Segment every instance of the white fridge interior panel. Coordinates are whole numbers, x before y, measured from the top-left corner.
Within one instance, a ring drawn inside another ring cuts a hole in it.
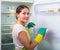
[[[37,46],[37,50],[60,50],[60,12],[58,12],[58,8],[60,8],[59,4],[60,6],[60,3],[53,3],[49,4],[36,4],[34,8],[34,11],[35,15],[34,13],[35,18],[33,18],[37,20],[34,20],[34,21],[36,25],[34,29],[34,30],[37,35],[37,30],[42,27],[46,27],[50,30],[47,32],[46,39],[44,41],[43,39],[41,43],[39,43],[41,44]],[[49,8],[50,9],[54,10],[54,12],[48,12]]]

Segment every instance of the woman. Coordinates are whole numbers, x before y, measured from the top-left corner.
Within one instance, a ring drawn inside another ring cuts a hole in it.
[[[32,40],[34,41],[30,43],[31,38],[30,37],[30,36],[27,31],[25,27],[25,25],[28,21],[29,19],[30,11],[28,7],[24,5],[21,5],[17,7],[16,12],[16,17],[17,21],[13,28],[12,34],[13,36],[13,41],[15,45],[16,50],[34,50],[35,46],[40,42],[43,36],[43,34],[39,35],[41,34],[38,34],[34,40]],[[38,31],[38,33],[42,32],[40,31]],[[41,35],[42,35],[42,36],[41,37]]]

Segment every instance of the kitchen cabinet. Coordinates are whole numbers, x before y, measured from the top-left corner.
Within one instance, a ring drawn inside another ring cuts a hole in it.
[[[1,38],[2,44],[2,50],[4,50],[5,47],[5,50],[8,50],[6,46],[11,45],[9,44],[13,44],[12,35],[12,28],[11,30],[10,25],[15,23],[16,21],[15,14],[16,12],[15,11],[17,7],[17,6],[21,5],[25,5],[29,7],[31,11],[32,7],[32,6],[34,2],[34,0],[1,0],[1,34],[2,40]],[[32,10],[30,13],[32,14]],[[12,50],[11,48],[10,50]]]

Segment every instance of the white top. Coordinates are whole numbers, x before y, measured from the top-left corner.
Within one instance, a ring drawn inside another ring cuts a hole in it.
[[[23,46],[18,38],[18,33],[22,31],[25,31],[27,34],[29,41],[30,39],[30,37],[24,26],[20,24],[15,24],[12,31],[13,41],[14,44],[16,49],[19,50],[21,50],[19,49],[25,47]]]

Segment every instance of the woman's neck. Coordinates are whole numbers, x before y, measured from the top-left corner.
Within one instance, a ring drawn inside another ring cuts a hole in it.
[[[17,21],[17,24],[21,24],[21,25],[25,26],[25,23],[23,22]]]

